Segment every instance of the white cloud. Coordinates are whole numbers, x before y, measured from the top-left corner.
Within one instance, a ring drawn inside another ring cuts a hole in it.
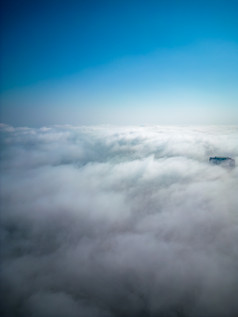
[[[222,167],[209,165],[209,156],[218,155],[232,156],[238,162],[237,127],[83,127],[57,126],[39,129],[17,128],[1,125],[1,153],[2,176],[1,183],[1,270],[1,283],[3,287],[2,306],[3,316],[108,316],[194,316],[215,317],[236,316],[238,312],[236,296],[238,289],[238,219],[237,215],[238,169],[229,170]]]

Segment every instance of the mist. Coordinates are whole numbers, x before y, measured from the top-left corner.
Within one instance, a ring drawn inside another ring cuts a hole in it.
[[[142,316],[185,317],[234,317],[238,315],[238,197],[238,129],[234,126],[131,126],[125,127],[103,126],[52,126],[39,128],[15,127],[1,124],[1,225],[0,229],[1,245],[1,316],[66,317],[138,317]],[[209,164],[209,156],[228,156],[236,159],[236,168],[230,169]]]

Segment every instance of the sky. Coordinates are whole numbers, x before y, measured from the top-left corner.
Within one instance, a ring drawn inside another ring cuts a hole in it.
[[[1,83],[0,88],[1,122],[17,126],[38,126],[56,124],[88,125],[98,124],[237,124],[238,114],[238,4],[237,0],[180,1],[176,0],[160,1],[60,1],[48,1],[10,0],[1,2]]]

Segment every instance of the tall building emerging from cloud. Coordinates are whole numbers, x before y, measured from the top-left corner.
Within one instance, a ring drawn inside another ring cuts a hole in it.
[[[229,157],[218,157],[214,156],[216,157],[211,157],[209,158],[209,162],[216,165],[220,165],[225,167],[234,168],[235,166],[235,160]]]

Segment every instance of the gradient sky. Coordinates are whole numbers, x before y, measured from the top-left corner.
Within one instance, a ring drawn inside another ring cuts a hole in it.
[[[1,121],[8,124],[34,126],[56,124],[238,124],[238,0],[181,1],[177,0],[157,1],[93,1],[89,0],[81,1],[42,0],[38,1],[8,0],[1,4]]]

